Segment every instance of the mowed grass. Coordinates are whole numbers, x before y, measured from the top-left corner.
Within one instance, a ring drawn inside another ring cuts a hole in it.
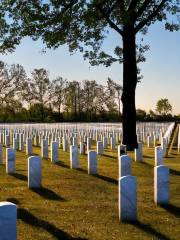
[[[136,223],[120,223],[118,217],[118,167],[117,150],[106,149],[103,156],[98,156],[98,176],[92,176],[87,174],[87,155],[80,155],[80,169],[76,170],[70,169],[69,152],[65,153],[60,148],[59,153],[60,161],[56,164],[52,164],[50,160],[42,159],[42,182],[43,188],[38,190],[29,190],[27,186],[27,157],[24,152],[16,151],[16,173],[8,176],[5,172],[5,149],[3,149],[3,158],[4,164],[0,166],[0,201],[11,201],[17,204],[18,208],[18,218],[17,222],[18,234],[18,240],[26,240],[31,239],[35,240],[58,239],[93,239],[100,240],[121,239],[125,240],[136,239],[157,239],[162,240],[175,239],[180,240],[180,156],[175,149],[171,156],[165,159],[165,164],[170,167],[170,185],[171,197],[170,204],[166,207],[155,206],[153,199],[153,184],[154,148],[148,148],[144,147],[144,161],[141,163],[134,162],[134,156],[132,152],[127,153],[132,157],[132,175],[137,176],[138,220]],[[34,153],[40,155],[40,148],[34,147],[33,149]]]

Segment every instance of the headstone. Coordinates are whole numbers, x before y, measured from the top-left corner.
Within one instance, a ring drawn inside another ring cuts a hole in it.
[[[150,147],[152,146],[152,137],[150,136],[148,136],[147,141],[147,146]]]
[[[18,139],[17,138],[13,138],[13,148],[16,150],[18,150]]]
[[[24,142],[23,135],[22,132],[19,136],[19,149],[20,151],[24,151]]]
[[[16,240],[17,238],[16,222],[17,220],[17,209],[16,205],[10,202],[0,202],[0,240]]]
[[[82,142],[80,142],[80,154],[84,155],[85,153],[85,144]]]
[[[160,166],[156,166],[154,169],[154,202],[157,204],[168,204],[169,202],[169,168],[167,166],[161,165]]]
[[[32,155],[33,153],[32,140],[31,138],[27,138],[26,141],[26,154],[28,155]]]
[[[3,163],[2,158],[2,144],[0,144],[0,164],[2,164]]]
[[[78,153],[78,147],[75,145],[71,145],[70,148],[70,166],[73,170],[74,167],[74,169],[79,168],[79,164]]]
[[[137,217],[137,199],[136,184],[136,178],[133,176],[124,176],[119,179],[119,217],[120,221],[136,221]]]
[[[66,152],[68,151],[68,141],[66,137],[63,137],[62,141],[63,139],[63,151]]]
[[[28,188],[40,188],[41,186],[41,181],[42,175],[41,177],[42,173],[41,174],[42,163],[41,158],[38,156],[32,156],[28,158]]]
[[[51,162],[52,162],[54,163],[58,161],[58,144],[59,146],[58,142],[53,141],[51,144]]]
[[[155,166],[162,165],[163,165],[163,150],[161,146],[157,146],[156,148],[155,146]]]
[[[120,144],[122,145],[118,145],[118,157],[123,156],[121,155],[126,155],[127,154],[126,145]]]
[[[140,163],[143,159],[142,147],[142,143],[139,142],[138,144],[138,148],[136,149],[135,150],[135,161],[138,162],[139,161]]]
[[[103,155],[103,142],[101,141],[97,141],[97,154],[99,155]]]
[[[106,149],[108,144],[107,137],[103,137],[103,149]]]
[[[42,158],[48,159],[48,140],[46,139],[42,139],[41,148],[41,154]]]
[[[111,150],[115,149],[116,142],[114,137],[111,137],[110,140],[110,144]]]
[[[127,155],[123,155],[119,157],[119,177],[130,175],[131,175],[131,158]]]
[[[10,137],[11,136],[7,135],[5,137],[5,146],[8,147],[10,146]]]
[[[88,137],[87,140],[87,152],[91,150],[91,140],[92,142],[91,138]]]
[[[92,151],[92,150],[88,152],[88,174],[97,174],[97,153],[96,151]]]
[[[7,148],[6,151],[6,172],[7,174],[14,173],[15,171],[15,150],[12,148]]]

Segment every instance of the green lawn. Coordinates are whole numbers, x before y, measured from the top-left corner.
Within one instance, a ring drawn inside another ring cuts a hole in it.
[[[16,151],[16,173],[8,176],[5,172],[5,164],[0,166],[0,201],[11,201],[17,204],[18,208],[18,240],[26,240],[31,239],[35,240],[58,239],[93,239],[100,240],[121,239],[125,240],[129,239],[157,239],[162,240],[175,239],[180,240],[180,157],[175,150],[171,156],[164,161],[170,168],[170,181],[171,197],[170,204],[166,208],[160,207],[156,207],[153,201],[153,178],[154,148],[148,149],[144,148],[144,162],[140,163],[136,163],[132,160],[132,174],[137,177],[138,189],[138,221],[135,223],[120,223],[118,217],[118,169],[117,150],[113,150],[107,149],[104,156],[98,157],[98,164],[99,176],[91,176],[87,174],[87,155],[80,157],[80,170],[73,170],[69,169],[69,152],[65,153],[60,149],[59,153],[60,159],[59,163],[55,165],[48,160],[43,160],[43,189],[34,191],[27,188],[27,157],[24,153]],[[34,154],[40,154],[40,148],[34,148]],[[3,159],[5,163],[5,149],[3,149]],[[133,159],[133,154],[129,153]]]

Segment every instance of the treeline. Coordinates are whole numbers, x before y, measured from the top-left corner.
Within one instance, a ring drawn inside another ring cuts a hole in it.
[[[65,121],[92,122],[118,122],[122,120],[121,109],[121,104],[122,86],[118,84],[108,77],[106,85],[98,84],[95,80],[69,81],[61,77],[57,77],[56,79],[50,80],[48,71],[42,68],[33,70],[30,77],[28,77],[23,67],[18,64],[9,66],[3,62],[0,62],[0,122],[61,122]],[[156,110],[147,112],[141,109],[137,109],[137,121],[170,121],[178,119],[180,116],[172,116],[171,114],[172,108],[167,99],[160,99],[157,103]]]
[[[0,117],[0,122],[49,122],[72,121],[121,121],[121,102],[122,86],[114,82],[112,79],[108,78],[106,85],[98,84],[95,80],[69,81],[61,77],[57,77],[56,79],[50,80],[48,71],[44,69],[34,69],[32,72],[30,77],[27,77],[24,67],[18,64],[9,66],[3,62],[0,62]]]

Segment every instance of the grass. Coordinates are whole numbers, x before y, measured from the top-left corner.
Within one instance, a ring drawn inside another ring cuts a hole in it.
[[[0,166],[0,201],[11,201],[17,204],[18,208],[18,219],[17,223],[18,231],[18,240],[29,240],[64,239],[79,240],[87,239],[102,240],[121,239],[125,240],[136,239],[160,239],[158,240],[180,239],[180,157],[174,149],[171,156],[165,160],[165,164],[170,167],[170,179],[171,197],[170,204],[165,207],[155,206],[153,199],[153,178],[154,148],[144,148],[144,161],[141,163],[136,163],[132,160],[132,175],[137,176],[138,190],[137,188],[138,200],[138,221],[135,223],[120,223],[118,217],[118,169],[117,150],[106,149],[103,156],[98,157],[98,169],[99,175],[93,176],[87,174],[87,155],[80,156],[80,164],[81,168],[77,170],[70,170],[69,152],[65,153],[60,148],[59,153],[60,161],[56,164],[52,164],[50,160],[43,159],[43,173],[42,180],[43,188],[36,190],[29,190],[27,187],[27,157],[24,152],[16,151],[16,173],[11,175],[5,174],[5,164]],[[40,154],[40,148],[34,147],[34,154]],[[5,163],[5,149],[3,149],[3,159]],[[134,158],[133,153],[130,152],[132,159]]]

